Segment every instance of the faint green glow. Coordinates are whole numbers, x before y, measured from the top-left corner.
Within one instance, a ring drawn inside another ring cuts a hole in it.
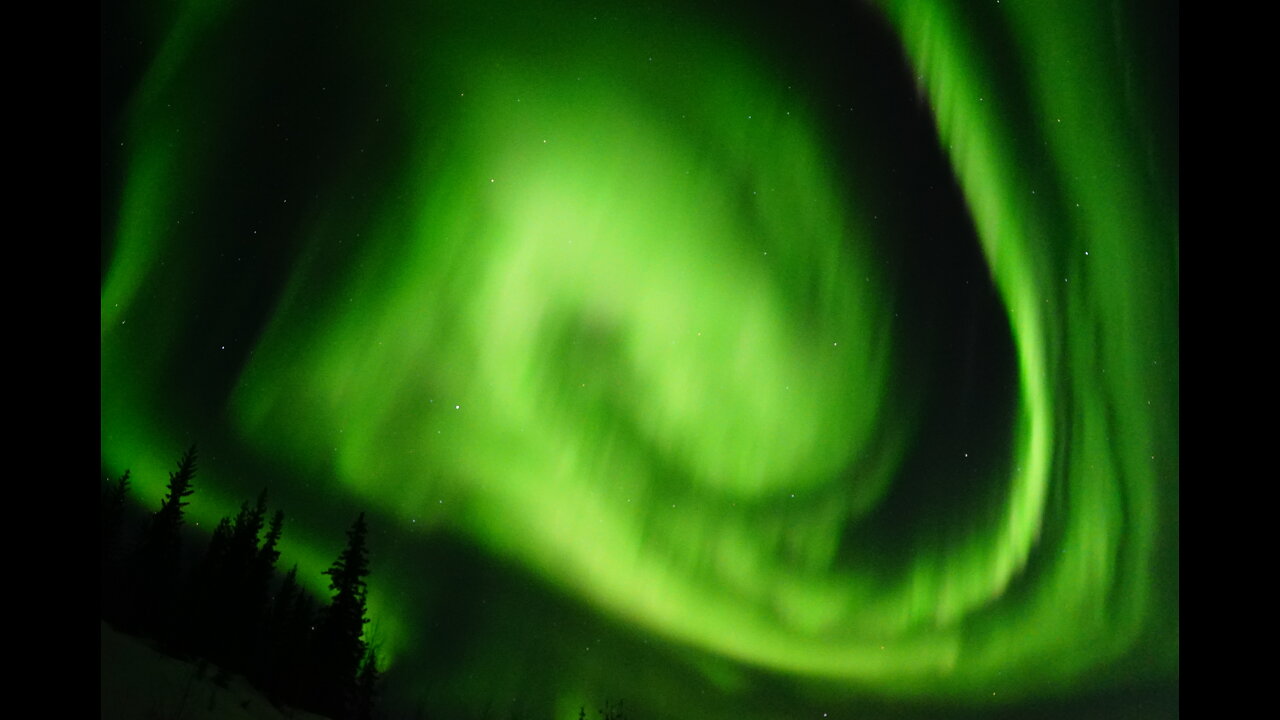
[[[459,31],[429,50],[435,63],[405,63],[404,114],[425,119],[408,139],[403,174],[379,180],[385,192],[340,275],[323,258],[345,233],[320,210],[296,229],[299,258],[226,403],[233,434],[244,448],[307,473],[330,472],[351,496],[395,517],[464,534],[643,630],[746,664],[892,695],[978,698],[997,677],[1010,697],[1062,687],[1124,655],[1168,609],[1150,590],[1161,518],[1176,517],[1176,208],[1161,207],[1132,148],[1139,127],[1126,108],[1104,10],[1089,3],[1037,3],[1000,9],[1009,33],[981,29],[1020,58],[1020,69],[994,68],[961,4],[881,1],[932,107],[1006,309],[1017,348],[1019,398],[1003,495],[954,537],[913,540],[908,563],[864,567],[838,556],[841,537],[889,491],[915,418],[899,408],[893,289],[879,271],[876,236],[851,189],[860,170],[831,165],[824,129],[747,46],[700,27],[582,27],[538,63],[519,63],[502,42],[516,28],[449,15]],[[206,149],[194,137],[170,132],[218,113],[216,103],[183,86],[175,51],[165,50],[130,116],[136,140],[102,304],[103,456],[158,485],[179,433],[150,413],[165,404],[147,379],[168,372],[164,350],[183,319],[181,210],[205,188]],[[393,651],[414,611],[372,598],[371,606]],[[337,553],[302,533],[283,549],[317,571]],[[679,49],[680,66],[660,76],[633,57]],[[191,509],[211,523],[235,501],[216,498]]]

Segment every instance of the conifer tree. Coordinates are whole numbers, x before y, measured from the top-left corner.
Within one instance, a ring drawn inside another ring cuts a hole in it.
[[[268,527],[268,531],[258,555],[258,571],[264,574],[265,580],[269,582],[280,554],[277,548],[283,529],[284,514],[282,510],[277,510],[273,516]]]
[[[250,507],[247,502],[242,504],[240,511],[233,523],[233,529],[228,551],[228,562],[223,580],[227,604],[238,632],[248,630],[247,626],[253,622],[253,617],[265,604],[268,587],[255,587],[258,574],[259,540],[263,528],[266,509],[267,494],[265,489],[260,493],[255,507]]]
[[[330,589],[334,593],[330,604],[323,612],[315,630],[316,687],[319,709],[335,718],[348,718],[354,709],[356,676],[367,649],[363,640],[363,627],[369,620],[365,617],[367,585],[364,579],[369,573],[366,542],[367,527],[362,512],[347,533],[348,544],[334,564],[323,573],[330,577]]]
[[[103,484],[101,504],[101,532],[100,599],[103,616],[115,619],[117,602],[120,534],[126,500],[129,489],[130,470],[126,470],[114,483],[109,480]]]
[[[269,661],[271,641],[268,632],[272,605],[270,593],[276,560],[280,557],[277,547],[282,534],[284,517],[283,511],[277,510],[272,517],[261,547],[255,547],[255,554],[249,558],[249,563],[240,582],[235,606],[238,610],[236,623],[239,639],[237,651],[244,664],[244,670],[254,677],[265,677]],[[265,509],[265,490],[259,506]]]
[[[150,551],[164,567],[156,570],[169,574],[177,575],[177,557],[180,546],[180,529],[184,522],[184,509],[189,503],[184,500],[193,493],[191,483],[196,471],[196,449],[193,444],[184,454],[179,463],[178,470],[170,473],[168,492],[162,501],[160,509],[153,515],[143,539],[142,549]]]
[[[356,690],[353,716],[358,720],[372,720],[377,697],[378,685],[381,675],[378,666],[376,650],[370,649],[360,669],[356,682]]]
[[[109,560],[117,544],[125,503],[129,488],[131,471],[126,469],[124,473],[114,482],[107,481],[103,486],[101,508],[102,553],[105,560]]]
[[[264,574],[259,543],[267,507],[267,492],[263,489],[253,507],[245,501],[227,531],[222,524],[216,532],[222,539],[208,565],[209,572],[202,579],[203,587],[198,601],[205,608],[206,635],[205,650],[211,659],[229,668],[256,675],[262,626],[267,609],[269,572]],[[279,538],[280,528],[275,528],[275,537],[270,540],[272,555]]]
[[[303,689],[302,680],[308,670],[306,661],[312,621],[312,599],[297,583],[298,568],[296,563],[285,575],[271,602],[267,635],[270,641],[269,660],[263,674],[264,685],[273,696],[290,704],[303,705],[308,704],[302,696]]]
[[[299,588],[296,581],[297,569],[296,563],[285,575],[279,587],[269,600],[270,605],[265,624],[265,635],[267,643],[266,660],[261,670],[262,687],[275,697],[283,698],[283,679],[287,672],[286,663],[293,663],[290,640],[291,620]]]
[[[222,569],[225,564],[232,533],[232,527],[230,518],[224,516],[216,527],[201,563],[198,573],[207,575],[211,581],[222,573]]]
[[[135,599],[131,625],[135,628],[167,635],[174,610],[174,597],[181,564],[181,529],[184,519],[185,498],[194,493],[191,484],[196,472],[196,448],[193,444],[184,454],[180,461],[176,472],[171,471],[167,494],[146,528],[137,552],[133,575]]]
[[[228,547],[228,570],[232,575],[226,579],[232,582],[242,581],[252,572],[259,549],[259,539],[263,527],[266,508],[267,494],[265,488],[259,495],[256,505],[251,508],[247,502],[242,503],[240,510],[232,524],[232,532]]]
[[[270,522],[263,544],[258,553],[254,568],[253,587],[255,595],[255,603],[258,607],[264,623],[268,622],[274,606],[274,599],[269,595],[275,570],[275,566],[280,554],[277,548],[283,531],[284,514],[282,510],[277,510]],[[296,573],[292,582],[296,591]]]
[[[225,606],[224,587],[228,552],[232,535],[231,518],[223,516],[215,529],[204,554],[193,572],[188,587],[189,597],[188,601],[193,617],[193,621],[187,634],[188,649],[206,656],[216,655],[215,647],[225,632]]]
[[[294,604],[299,593],[299,587],[296,579],[298,566],[295,564],[286,574],[272,600],[271,619],[270,623],[277,633],[287,627],[295,609]]]
[[[299,587],[286,630],[286,661],[283,665],[285,673],[284,678],[285,698],[295,700],[298,705],[315,704],[307,693],[311,691],[307,683],[309,665],[314,664],[308,662],[313,656],[315,629],[315,612],[316,602],[312,595]]]

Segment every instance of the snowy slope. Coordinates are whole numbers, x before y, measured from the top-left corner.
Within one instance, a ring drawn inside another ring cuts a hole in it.
[[[118,632],[106,623],[101,622],[100,697],[102,720],[256,720],[325,720],[321,715],[284,708],[279,710],[241,677],[232,676],[225,680],[225,688],[214,681],[219,669],[210,663],[202,670],[198,665],[169,657],[148,646],[145,641]]]

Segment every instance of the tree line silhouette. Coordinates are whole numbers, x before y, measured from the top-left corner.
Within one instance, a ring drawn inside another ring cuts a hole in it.
[[[153,638],[170,655],[207,659],[227,673],[240,673],[276,704],[285,704],[341,720],[367,720],[372,717],[379,677],[377,653],[363,641],[369,568],[366,521],[362,512],[347,531],[347,545],[326,572],[332,597],[323,606],[299,584],[296,563],[277,583],[276,568],[285,515],[279,508],[269,516],[265,489],[253,505],[244,502],[235,516],[222,518],[203,553],[188,571],[184,566],[183,540],[184,510],[193,491],[197,454],[193,445],[170,473],[166,496],[132,539],[125,537],[131,472],[102,484],[101,602],[103,618],[126,633]]]

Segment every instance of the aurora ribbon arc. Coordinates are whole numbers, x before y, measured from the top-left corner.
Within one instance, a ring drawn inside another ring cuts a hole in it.
[[[1101,3],[1001,3],[980,12],[960,3],[883,1],[879,11],[898,33],[959,184],[1016,346],[1016,402],[996,497],[939,535],[905,538],[891,561],[849,541],[889,494],[914,434],[891,283],[877,256],[891,238],[853,197],[860,170],[826,164],[831,138],[812,102],[784,93],[778,72],[741,40],[694,15],[675,28],[635,10],[609,8],[604,20],[569,3],[497,14],[435,2],[408,21],[389,9],[355,23],[336,53],[394,73],[342,130],[310,137],[316,157],[281,153],[306,169],[314,195],[296,194],[299,178],[282,172],[276,189],[250,185],[239,135],[277,133],[282,148],[303,128],[273,127],[249,78],[261,39],[244,27],[267,11],[226,4],[188,2],[168,19],[122,119],[124,177],[105,253],[102,292],[102,439],[104,464],[159,486],[184,436],[171,419],[188,403],[226,427],[222,446],[328,482],[318,493],[338,506],[366,502],[388,516],[467,537],[604,612],[679,644],[753,667],[889,696],[976,699],[998,677],[1010,696],[1055,692],[1153,646],[1155,676],[1177,671],[1177,171],[1143,124],[1148,112],[1114,10]],[[388,638],[408,636],[412,613],[375,594],[373,607]],[[284,551],[318,569],[330,549],[304,525]],[[218,487],[216,462],[198,516],[212,524],[239,500]],[[240,348],[230,364],[217,365],[222,342],[198,334],[222,329]],[[361,157],[382,143],[385,165]],[[227,201],[227,183],[253,187]],[[244,263],[262,241],[274,251]],[[193,376],[220,381],[184,390]]]

